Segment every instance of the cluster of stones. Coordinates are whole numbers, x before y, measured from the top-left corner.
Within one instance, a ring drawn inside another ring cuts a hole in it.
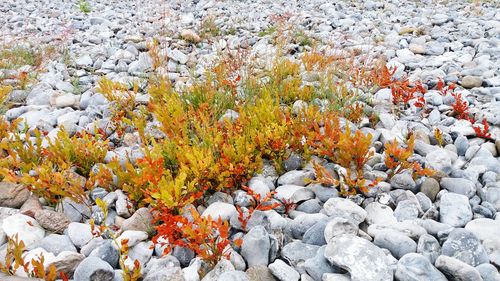
[[[8,100],[17,105],[3,115],[8,120],[23,118],[29,129],[38,128],[48,132],[48,138],[55,136],[62,125],[72,133],[98,126],[105,127],[110,117],[109,103],[96,89],[96,83],[103,75],[120,82],[138,81],[143,88],[153,67],[148,43],[152,37],[162,38],[161,51],[169,57],[167,64],[157,69],[178,87],[191,83],[191,75],[199,76],[221,51],[245,49],[258,61],[267,61],[276,51],[271,34],[266,33],[276,15],[286,17],[325,49],[354,51],[359,50],[370,57],[383,56],[391,67],[397,67],[396,77],[408,76],[412,81],[419,80],[433,87],[439,78],[458,84],[477,121],[485,118],[490,122],[493,141],[477,138],[470,122],[449,117],[454,98],[432,90],[424,95],[430,113],[423,118],[413,106],[396,117],[386,107],[392,102],[390,89],[382,89],[373,94],[373,109],[381,118],[375,127],[350,125],[372,135],[377,152],[365,167],[365,178],[387,178],[387,168],[383,163],[383,144],[395,138],[401,140],[410,129],[416,134],[415,159],[438,172],[438,177],[414,180],[410,174],[403,173],[381,182],[368,192],[347,199],[339,196],[337,189],[307,182],[315,176],[310,164],[295,154],[285,162],[286,173],[278,175],[269,165],[249,182],[249,189],[264,196],[273,190],[276,200],[295,202],[296,209],[285,214],[283,208],[267,211],[255,211],[248,223],[247,232],[238,231],[234,238],[243,238],[241,248],[231,250],[231,260],[223,260],[205,276],[198,275],[204,263],[191,251],[177,246],[169,255],[162,256],[163,248],[150,241],[152,218],[148,209],[129,209],[127,195],[119,190],[109,192],[99,188],[90,192],[88,204],[78,204],[66,199],[56,208],[46,206],[23,186],[0,182],[0,263],[5,258],[7,238],[17,236],[26,244],[26,260],[43,254],[46,266],[53,264],[77,281],[102,280],[121,280],[118,248],[111,239],[93,237],[88,220],[118,226],[117,242],[127,239],[130,250],[127,267],[137,260],[142,264],[144,281],[161,280],[287,280],[499,280],[500,254],[500,110],[499,46],[500,13],[493,3],[477,6],[461,1],[450,1],[446,6],[412,1],[334,1],[256,1],[143,1],[121,0],[103,4],[88,0],[92,13],[85,15],[71,2],[56,0],[30,1],[5,0],[0,3],[0,32],[7,42],[27,38],[40,44],[55,41],[66,48],[69,58],[67,62],[56,60],[47,63],[45,72],[39,74],[36,82],[25,90],[15,90]],[[248,194],[241,190],[232,194],[218,193],[207,199],[207,206],[198,208],[204,216],[220,217],[229,221],[233,230],[242,230],[235,206],[246,207],[251,203]],[[137,141],[130,141],[108,153],[107,160],[113,157],[141,157]],[[220,33],[212,38],[202,38],[200,26],[206,18],[212,18]],[[296,59],[311,47],[291,43],[283,47]],[[99,197],[109,205],[107,221],[103,222],[103,211],[93,203]],[[444,147],[438,146],[432,132],[435,126],[443,131]],[[30,70],[29,66],[16,70],[0,70],[0,75],[15,77],[16,72]],[[317,75],[304,72],[304,77],[312,83]],[[139,100],[148,101],[148,94],[141,94]]]

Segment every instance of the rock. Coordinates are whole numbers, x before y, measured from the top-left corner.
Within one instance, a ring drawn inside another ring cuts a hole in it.
[[[63,251],[57,256],[52,264],[56,267],[57,272],[63,272],[67,274],[67,276],[73,276],[74,272],[83,259],[85,259],[85,256],[76,252],[70,251]]]
[[[143,273],[144,279],[143,281],[155,281],[159,280],[172,281],[190,281],[189,279],[185,279],[179,263],[175,257],[167,255],[160,258],[152,258],[145,268]],[[199,276],[197,280],[199,281]]]
[[[427,195],[427,196],[433,203],[436,198],[436,194],[437,195],[440,189],[439,186],[439,182],[436,180],[432,178],[426,178],[422,184],[421,188],[420,186],[420,192],[421,190],[423,194]]]
[[[419,254],[413,253],[408,253],[402,257],[398,262],[397,267],[395,274],[396,279],[402,281],[408,281],[433,280],[447,281],[446,277],[438,270],[436,269],[428,259],[423,256]]]
[[[464,228],[475,234],[478,239],[482,242],[489,240],[497,240],[500,235],[500,220],[495,220],[484,218],[481,218],[470,221]]]
[[[329,199],[332,198],[339,197],[339,194],[337,189],[333,187],[329,187],[323,186],[320,184],[312,184],[308,185],[308,188],[312,190],[316,196],[321,202],[325,202]]]
[[[42,210],[42,206],[39,200],[36,196],[33,195],[29,197],[21,207],[20,209],[20,213],[32,217],[34,217],[36,212],[40,210]]]
[[[440,222],[447,224],[454,227],[461,227],[465,226],[468,222],[472,220],[472,210],[467,197],[463,195],[452,193],[446,193],[441,197],[440,208]]]
[[[216,219],[220,218],[225,221],[229,221],[233,216],[237,216],[238,214],[236,208],[232,204],[221,202],[215,202],[213,203],[207,207],[207,209],[203,212],[202,217],[206,217],[210,216],[211,218]]]
[[[365,211],[367,212],[366,223],[371,224],[387,225],[392,224],[397,222],[396,217],[394,217],[394,213],[393,211],[389,206],[381,204],[378,202],[372,202],[365,207]]]
[[[492,264],[486,263],[484,264],[482,264],[476,267],[476,269],[480,274],[483,280],[486,281],[496,281],[500,280],[500,275],[497,269]]]
[[[394,216],[396,217],[397,221],[401,222],[407,220],[413,220],[417,218],[418,218],[419,212],[420,211],[421,213],[420,207],[418,203],[418,201],[408,200],[404,200],[399,202],[395,210],[394,211]]]
[[[76,65],[81,68],[85,68],[90,67],[93,65],[93,61],[91,57],[88,55],[84,55],[80,57],[78,57],[75,61]]]
[[[152,241],[148,241],[146,242],[140,242],[136,245],[132,247],[129,251],[128,259],[125,262],[126,266],[128,266],[130,270],[134,268],[134,263],[136,260],[140,262],[139,263],[143,265],[147,263],[151,258],[153,254],[154,246],[154,245]]]
[[[140,242],[145,240],[148,239],[148,234],[145,232],[141,231],[127,230],[122,233],[116,240],[117,244],[121,245],[124,240],[128,241],[127,244],[130,248],[136,245]]]
[[[452,166],[451,158],[448,152],[444,149],[437,149],[428,153],[425,157],[427,166],[432,169],[439,171],[447,175],[451,172]]]
[[[114,281],[114,270],[109,264],[102,260],[96,257],[87,257],[79,264],[74,273],[74,281]]]
[[[62,200],[62,204],[58,205],[58,206],[57,210],[63,212],[71,221],[76,222],[80,222],[84,220],[85,219],[89,219],[91,215],[91,212],[89,207],[84,204],[80,204],[73,201],[70,199],[66,198]]]
[[[470,198],[474,196],[476,192],[476,188],[475,183],[467,179],[461,178],[443,178],[440,183],[441,187],[451,192],[461,194],[466,196]]]
[[[326,244],[327,242],[325,239],[325,235],[324,235],[326,224],[327,226],[328,220],[324,219],[319,221],[309,228],[304,234],[302,238],[302,242],[309,244],[321,246]]]
[[[67,235],[51,234],[42,239],[39,244],[41,248],[45,249],[47,251],[52,253],[57,256],[58,255],[62,252],[64,251],[68,251],[77,252],[76,248],[73,244],[70,239]]]
[[[175,49],[168,53],[169,58],[170,58],[177,62],[181,64],[186,64],[188,60],[188,56],[186,55],[181,51],[177,49]]]
[[[65,214],[50,210],[46,209],[42,209],[35,213],[35,218],[40,224],[43,228],[51,232],[62,233],[68,226],[71,222],[69,218]]]
[[[425,235],[420,236],[417,246],[417,253],[418,253],[425,257],[434,265],[435,261],[440,254],[441,252],[441,247],[437,239],[433,236],[428,234],[423,234]]]
[[[119,256],[120,254],[119,252],[113,244],[114,242],[110,240],[104,240],[100,245],[93,250],[88,256],[91,257],[96,257],[106,262],[114,268],[118,267]]]
[[[72,107],[76,107],[77,104],[79,100],[79,96],[71,94],[65,94],[63,95],[57,96],[55,99],[54,105],[58,108]]]
[[[217,281],[220,276],[221,275],[225,272],[229,271],[233,271],[235,270],[230,261],[229,261],[225,259],[221,259],[213,269],[205,275],[205,277],[200,281]]]
[[[288,264],[300,273],[305,273],[304,262],[305,261],[315,256],[320,246],[305,244],[299,241],[294,241],[287,244],[282,248],[281,253],[281,257],[288,262]]]
[[[246,272],[241,271],[237,271],[235,270],[233,271],[227,271],[220,274],[217,280],[218,281],[249,281],[249,279],[245,273]]]
[[[147,208],[140,208],[129,218],[123,221],[121,228],[123,231],[128,230],[135,230],[147,232],[151,231],[153,227],[152,224],[153,218],[150,212]]]
[[[115,207],[117,215],[122,217],[124,218],[128,218],[132,215],[131,208],[132,205],[125,194],[120,190],[116,190],[115,192],[117,196],[116,202],[115,203]]]
[[[2,181],[0,184],[0,207],[19,208],[26,202],[30,196],[30,192],[23,185],[6,182]]]
[[[278,186],[275,190],[275,197],[283,202],[287,201],[289,202],[298,203],[299,201],[303,201],[311,199],[313,199],[315,195],[314,194],[311,190],[302,186],[294,185],[280,185],[282,186]]]
[[[331,198],[327,201],[326,201],[323,207],[326,214],[331,217],[341,217],[353,221],[358,224],[364,221],[367,215],[367,213],[364,209],[357,205],[353,202],[347,199],[341,198]]]
[[[306,181],[314,179],[314,173],[313,171],[305,170],[293,170],[288,172],[287,172],[278,178],[278,182],[277,180],[278,185],[288,185],[305,186],[308,182]]]
[[[362,238],[349,234],[345,234],[333,238],[328,244],[325,250],[325,256],[332,264],[344,269],[350,273],[351,279],[353,281],[386,280],[393,280],[393,273],[389,266],[388,260],[384,252],[378,247],[372,243]]]
[[[416,184],[412,177],[409,173],[398,173],[391,178],[390,183],[392,188],[399,189],[411,190],[413,191],[415,190]]]
[[[450,256],[470,265],[474,267],[484,263],[488,263],[489,259],[488,255],[477,237],[473,233],[468,230],[464,229],[454,229],[448,236],[447,240],[443,243],[442,248],[442,255]]]
[[[266,267],[269,263],[269,253],[271,248],[271,244],[269,235],[263,226],[255,226],[243,237],[243,241],[241,247],[241,254],[246,261],[249,268],[250,267],[260,265],[265,265]]]
[[[417,243],[408,237],[396,231],[388,230],[384,231],[378,232],[375,236],[373,243],[378,246],[382,248],[388,249],[394,257],[398,259],[407,254],[416,252]]]
[[[296,217],[291,221],[290,225],[292,233],[292,236],[297,239],[302,239],[305,232],[311,227],[320,221],[328,219],[326,215],[319,213],[315,214],[301,214]]]
[[[334,273],[341,272],[341,269],[337,267],[331,265],[325,257],[324,253],[326,248],[326,245],[319,248],[319,249],[315,256],[305,261],[304,266],[306,273],[310,276],[315,280],[321,280],[323,275],[326,273]]]
[[[459,260],[443,255],[442,255],[437,258],[435,265],[436,267],[450,279],[463,281],[470,280],[482,280],[482,279],[478,271],[473,267]]]
[[[28,250],[34,249],[38,244],[44,237],[45,233],[44,229],[40,226],[38,222],[32,218],[21,214],[14,214],[4,219],[1,226],[4,232],[10,239],[14,239],[17,234],[18,241],[23,241],[25,245]]]
[[[481,87],[483,82],[483,80],[481,77],[466,75],[468,76],[463,77],[461,81],[461,86],[467,89],[475,88],[477,87]]]
[[[274,263],[273,263],[268,266],[271,272],[278,280],[283,281],[298,281],[300,278],[300,274],[295,270],[280,259],[276,259]]]
[[[348,234],[357,235],[359,229],[358,226],[349,220],[344,218],[338,217],[331,219],[325,226],[324,233],[324,238],[327,243],[333,238],[344,234]]]
[[[247,275],[250,281],[276,281],[276,280],[267,266],[259,265],[255,266],[253,266],[248,268],[246,272]]]
[[[68,235],[71,240],[76,247],[80,248],[87,244],[91,239],[92,241],[93,236],[90,225],[82,223],[79,223],[73,222],[68,225],[67,232]]]

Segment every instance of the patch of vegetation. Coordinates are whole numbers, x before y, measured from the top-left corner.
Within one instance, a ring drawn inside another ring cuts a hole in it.
[[[81,12],[87,14],[89,14],[91,11],[91,7],[87,0],[80,0],[78,3],[78,7]]]

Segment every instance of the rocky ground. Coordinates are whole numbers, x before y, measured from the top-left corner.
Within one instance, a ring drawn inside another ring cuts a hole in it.
[[[231,260],[222,262],[201,280],[282,280],[500,280],[500,95],[500,10],[494,1],[476,4],[465,1],[334,1],[266,1],[203,0],[199,1],[148,1],[130,0],[88,1],[89,13],[85,14],[75,1],[47,0],[7,0],[0,3],[0,34],[3,45],[55,46],[62,55],[49,58],[31,86],[24,90],[17,90],[8,98],[15,106],[3,114],[8,121],[23,117],[29,128],[40,128],[50,133],[59,125],[73,132],[88,128],[109,117],[108,101],[95,90],[96,82],[105,74],[114,81],[144,83],[154,63],[147,51],[152,38],[157,38],[170,60],[157,70],[168,76],[178,88],[188,84],[223,50],[242,48],[263,61],[275,52],[270,28],[277,19],[285,19],[301,32],[293,34],[300,39],[284,48],[294,57],[310,49],[308,40],[318,42],[321,47],[356,52],[368,57],[382,57],[397,68],[396,77],[409,76],[412,81],[420,80],[432,89],[440,79],[458,84],[476,120],[486,119],[490,124],[491,140],[479,139],[469,122],[448,116],[454,98],[431,90],[424,95],[430,110],[427,116],[412,115],[410,110],[398,118],[389,112],[380,112],[380,123],[373,128],[367,128],[380,144],[395,137],[399,138],[411,128],[418,133],[414,155],[444,176],[440,180],[426,178],[415,181],[406,173],[378,185],[376,191],[342,199],[335,189],[306,183],[305,179],[315,177],[311,169],[301,168],[300,158],[288,159],[287,173],[258,175],[250,181],[249,188],[261,194],[274,190],[277,198],[298,203],[287,219],[274,210],[257,213],[243,239],[242,248],[231,255]],[[121,280],[117,251],[110,240],[93,238],[87,219],[100,217],[99,208],[87,208],[66,199],[57,211],[44,207],[22,187],[2,182],[0,188],[0,262],[5,254],[7,238],[18,233],[27,246],[29,258],[43,253],[46,261],[73,273],[75,281],[100,280]],[[139,209],[132,214],[127,207],[127,196],[122,192],[97,189],[90,194],[92,199],[103,198],[110,206],[109,223],[120,227],[120,239],[129,239],[130,258],[139,260],[144,266],[144,280],[199,280],[200,261],[191,252],[178,248],[170,255],[161,258],[161,247],[155,245],[147,238],[152,218],[147,209]],[[204,214],[219,215],[237,224],[236,204],[238,199],[216,194]],[[431,133],[435,126],[444,132],[445,148],[438,147]],[[375,175],[383,173],[381,154],[377,154],[369,165]],[[376,101],[390,100],[390,89],[381,89],[374,96]],[[27,66],[12,70],[0,70],[6,78],[31,69]],[[134,147],[110,152],[110,157],[119,154],[134,154]],[[14,79],[4,79],[3,83],[16,83]],[[1,280],[25,280],[6,277]]]

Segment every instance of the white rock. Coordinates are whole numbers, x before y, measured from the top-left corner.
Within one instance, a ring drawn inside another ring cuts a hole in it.
[[[40,226],[36,220],[28,216],[20,214],[14,214],[4,219],[2,224],[2,228],[5,233],[10,239],[14,239],[14,236],[17,234],[19,240],[23,241],[27,249],[32,249],[44,238],[45,234],[45,230]]]

